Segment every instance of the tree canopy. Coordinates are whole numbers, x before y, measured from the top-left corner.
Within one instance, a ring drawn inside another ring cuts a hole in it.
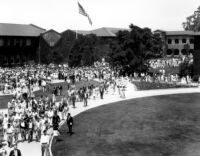
[[[156,58],[161,57],[162,53],[162,41],[159,34],[155,34],[148,28],[141,28],[134,25],[130,25],[130,30],[123,31],[119,31],[116,37],[113,38],[99,37],[93,34],[83,36],[79,34],[77,40],[75,37],[75,33],[71,31],[67,31],[62,33],[62,37],[60,41],[54,46],[56,47],[51,48],[41,39],[41,61],[47,63],[57,63],[68,62],[70,66],[84,66],[93,65],[94,61],[99,61],[104,58],[114,67],[119,66],[131,73],[134,71],[146,71],[148,68],[147,60],[152,58]]]
[[[75,42],[73,46],[69,55],[69,65],[72,66],[81,66],[92,65],[94,63],[95,59],[95,48],[98,43],[98,39],[96,35],[91,34],[91,35],[82,36],[81,34]]]
[[[183,22],[183,27],[186,31],[190,31],[188,30],[193,31],[200,31],[200,5],[195,12],[194,10],[194,13],[191,15],[187,17],[185,22]]]
[[[110,61],[113,66],[121,66],[127,71],[131,73],[134,71],[137,71],[142,72],[147,71],[148,67],[147,60],[153,58],[157,57],[161,57],[162,53],[162,42],[160,37],[159,34],[153,34],[149,28],[141,28],[132,24],[131,26],[130,24],[130,31],[122,31],[118,32],[117,37],[117,39],[110,44],[110,46],[112,50],[110,54]]]

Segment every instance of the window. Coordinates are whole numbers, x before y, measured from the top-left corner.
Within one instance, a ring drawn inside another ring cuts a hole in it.
[[[172,40],[170,39],[168,39],[168,44],[171,44],[172,42]]]
[[[11,44],[11,40],[9,39],[7,39],[7,46],[10,46]]]
[[[175,39],[175,44],[179,44],[179,39]]]
[[[16,62],[14,60],[14,56],[11,56],[11,63],[12,65]]]
[[[26,46],[30,46],[31,44],[31,39],[26,39]]]
[[[175,49],[174,51],[174,55],[179,55],[179,49]]]
[[[0,46],[3,46],[4,45],[4,41],[1,37],[0,39]]]
[[[15,37],[14,42],[14,46],[18,45],[17,44],[17,39]]]
[[[19,43],[20,41],[20,47],[24,46],[23,45],[23,39],[20,39]]]
[[[182,49],[181,51],[182,55],[186,55],[187,53],[186,49]]]
[[[186,38],[182,39],[182,43],[186,43],[186,39],[184,39]]]
[[[19,64],[20,64],[20,56],[18,54],[16,57],[16,63]]]
[[[192,50],[191,48],[189,51],[189,54],[193,54],[194,52],[193,48]]]
[[[194,44],[194,39],[190,39],[190,44]]]
[[[167,55],[172,55],[172,50],[171,49],[167,49]]]
[[[22,58],[22,62],[25,63],[26,61],[26,56],[23,56]]]
[[[8,59],[5,55],[4,58],[3,62],[6,66],[8,63]]]

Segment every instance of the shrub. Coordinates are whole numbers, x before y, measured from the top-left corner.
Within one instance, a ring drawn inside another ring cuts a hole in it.
[[[195,86],[184,85],[172,83],[172,84],[167,83],[153,82],[144,82],[146,81],[137,82],[133,81],[133,83],[137,88],[137,90],[147,90],[158,89],[162,89],[177,88],[186,88],[193,87]]]
[[[199,75],[194,75],[193,78],[192,78],[194,82],[198,82],[199,79]]]

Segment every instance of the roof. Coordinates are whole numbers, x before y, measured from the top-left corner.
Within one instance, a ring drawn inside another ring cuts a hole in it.
[[[188,31],[170,31],[158,30],[153,31],[156,33],[157,32],[162,32],[166,33],[167,36],[193,36],[200,35],[200,32]]]
[[[37,26],[32,24],[28,25],[22,24],[12,24],[4,23],[0,23],[0,36],[22,36],[35,37],[40,36],[40,34],[45,32],[46,30]]]
[[[43,39],[47,42],[47,44],[51,47],[55,46],[61,38],[61,34],[56,31],[52,29],[49,30],[42,34]]]
[[[102,28],[94,29],[96,30],[86,31],[78,31],[76,32],[83,35],[94,34],[99,37],[116,37],[117,32],[121,30],[121,31],[125,30],[129,30],[130,29],[118,28],[103,27]]]
[[[166,32],[166,31],[159,29],[158,29],[153,32]]]
[[[78,35],[79,34],[86,35],[91,34],[91,31],[79,30],[77,30]],[[74,32],[75,32],[75,31],[74,30]]]
[[[166,35],[170,36],[177,35],[182,35],[180,36],[185,35],[193,35],[191,36],[195,35],[195,32],[193,31],[166,31]]]

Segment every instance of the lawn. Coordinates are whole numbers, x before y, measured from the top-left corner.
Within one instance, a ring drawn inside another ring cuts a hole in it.
[[[48,90],[47,92],[43,93],[42,90],[37,91],[35,92],[35,96],[38,97],[42,95],[44,96],[48,95],[46,96],[52,97],[52,94],[53,88],[59,85],[62,85],[63,89],[63,94],[61,95],[66,95],[67,89],[67,83],[63,82],[59,83],[56,83],[51,85]],[[13,96],[11,95],[7,95],[3,96],[0,96],[0,109],[5,109],[7,108],[7,104],[10,99],[12,99]],[[84,86],[88,86],[88,85],[92,84],[96,86],[100,85],[99,84],[98,82],[94,81],[81,81],[76,83],[75,84],[75,88],[79,88]],[[58,96],[56,98],[58,102],[61,98],[61,96]]]
[[[200,103],[199,105],[200,94],[196,93],[197,94],[187,94],[171,95],[140,98],[103,106],[86,111],[75,117],[74,122],[75,123],[73,128],[75,133],[70,137],[67,133],[67,126],[63,125],[61,128],[61,135],[56,143],[54,139],[52,148],[53,156],[122,156],[196,156],[200,155]]]

